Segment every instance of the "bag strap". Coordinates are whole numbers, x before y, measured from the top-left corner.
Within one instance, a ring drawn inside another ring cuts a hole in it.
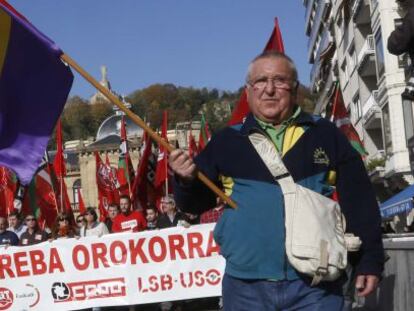
[[[274,145],[265,135],[256,132],[249,135],[249,139],[260,157],[275,179],[279,184],[282,190],[283,195],[294,194],[297,189],[296,184],[283,162]],[[320,240],[320,252],[319,265],[313,277],[311,286],[314,286],[318,284],[328,272],[328,260],[329,256],[328,249],[328,242],[324,240]]]
[[[254,132],[248,136],[250,141],[260,157],[274,178],[279,184],[281,188],[284,195],[295,192],[296,190],[296,185],[291,175],[285,166],[277,150],[273,143],[264,135],[258,132]]]

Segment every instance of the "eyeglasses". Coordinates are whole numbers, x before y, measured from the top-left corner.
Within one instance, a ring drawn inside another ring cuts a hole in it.
[[[277,76],[273,78],[263,77],[259,78],[253,81],[248,81],[247,84],[252,87],[258,90],[263,90],[267,85],[269,81],[270,81],[275,88],[283,89],[288,90],[296,89],[299,83],[298,81],[293,81],[290,79],[285,77]]]
[[[35,221],[37,219],[33,218],[26,218],[25,221],[27,222],[31,221]]]

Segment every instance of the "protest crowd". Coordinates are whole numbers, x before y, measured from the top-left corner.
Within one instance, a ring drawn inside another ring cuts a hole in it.
[[[92,236],[101,237],[108,234],[114,234],[122,232],[139,232],[147,230],[160,230],[177,226],[182,226],[187,228],[192,225],[217,222],[223,211],[224,205],[218,200],[217,207],[199,216],[180,212],[177,208],[172,194],[162,197],[159,208],[150,205],[144,210],[132,210],[129,196],[120,196],[120,206],[113,204],[108,208],[108,215],[103,222],[99,220],[97,209],[93,207],[87,207],[85,211],[77,214],[76,218],[66,213],[58,213],[52,228],[41,228],[35,215],[29,213],[24,215],[17,210],[12,211],[7,218],[0,216],[0,247],[17,246],[21,247],[38,244],[43,242],[50,243],[57,239],[78,239],[80,244],[83,237]],[[146,310],[150,311],[185,310],[201,310],[205,308],[217,310],[221,307],[219,297],[188,301],[166,302],[138,306],[118,307],[96,307],[92,310]]]

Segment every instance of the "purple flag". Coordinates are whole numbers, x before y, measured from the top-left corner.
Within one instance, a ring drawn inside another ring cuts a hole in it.
[[[39,165],[45,152],[49,138],[60,114],[61,114],[73,81],[73,75],[69,67],[60,60],[61,50],[48,38],[40,32],[4,1],[0,0],[0,166],[5,166],[15,171],[23,184],[28,184]]]

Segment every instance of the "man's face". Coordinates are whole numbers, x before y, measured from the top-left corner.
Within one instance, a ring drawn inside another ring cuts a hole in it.
[[[3,233],[7,228],[7,222],[6,218],[2,217],[0,217],[0,233]]]
[[[19,221],[17,217],[13,215],[14,216],[9,216],[8,218],[9,226],[13,228],[17,228],[19,225]]]
[[[121,198],[120,201],[120,209],[123,214],[125,214],[129,213],[130,208],[130,204],[129,200],[125,198]]]
[[[151,209],[147,209],[146,212],[146,218],[147,222],[153,222],[155,221],[157,217],[157,212],[156,214],[155,210]]]
[[[109,206],[108,211],[108,215],[111,220],[117,216],[118,214],[118,208],[114,206]]]
[[[260,120],[271,123],[278,124],[289,118],[292,114],[295,103],[296,97],[295,83],[292,70],[287,60],[280,58],[271,57],[258,60],[252,64],[249,79],[249,83],[246,89],[249,106],[253,114]],[[275,81],[279,81],[279,84],[285,84],[280,86],[275,86]],[[254,83],[260,81],[262,83]]]

